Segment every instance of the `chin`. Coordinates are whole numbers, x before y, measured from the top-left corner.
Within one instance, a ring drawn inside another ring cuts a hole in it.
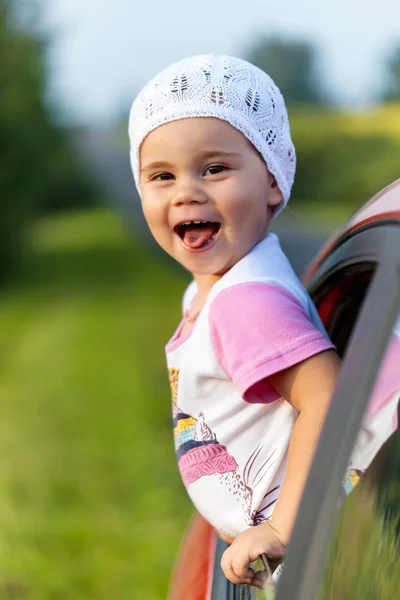
[[[204,276],[209,276],[214,278],[217,277],[222,277],[232,266],[220,265],[208,265],[201,269],[197,266],[194,268],[188,268],[191,272],[197,275]]]
[[[228,271],[237,261],[237,259],[230,257],[222,257],[220,253],[216,256],[212,257],[206,253],[204,255],[180,256],[176,253],[169,254],[187,270],[195,275],[215,277],[220,277]]]

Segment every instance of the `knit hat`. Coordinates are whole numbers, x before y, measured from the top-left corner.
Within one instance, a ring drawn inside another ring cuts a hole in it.
[[[144,139],[151,131],[164,124],[177,120],[192,117],[215,117],[226,121],[243,133],[259,152],[263,158],[269,170],[274,176],[284,199],[274,210],[274,217],[285,207],[289,199],[294,179],[296,164],[295,149],[291,139],[287,111],[282,94],[271,78],[263,71],[242,59],[226,56],[202,55],[187,58],[169,66],[150,81],[139,94],[132,105],[129,122],[130,154],[132,168],[136,185],[139,191],[140,147]]]

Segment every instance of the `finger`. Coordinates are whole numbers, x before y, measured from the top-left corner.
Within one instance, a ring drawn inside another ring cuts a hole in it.
[[[255,573],[254,578],[257,579],[264,581],[264,582],[267,581],[268,577],[268,573],[264,570],[260,570],[256,572]]]
[[[251,569],[249,569],[249,575],[242,577],[236,573],[233,567],[232,560],[232,553],[230,548],[224,552],[221,561],[221,567],[226,577],[232,582],[236,584],[243,583],[251,584],[254,576],[254,571]]]
[[[239,583],[239,582],[238,578],[233,571],[231,561],[231,550],[229,547],[224,553],[222,556],[221,561],[221,567],[227,579],[233,582],[234,583]]]
[[[236,584],[244,584],[251,585],[253,581],[253,578],[242,578],[237,576],[234,572],[232,568],[223,568],[224,573],[227,579],[233,583]]]
[[[236,552],[232,560],[232,568],[236,576],[242,579],[253,579],[255,574],[255,570],[248,566],[249,562],[249,558],[247,554],[243,555]]]
[[[264,590],[266,583],[268,579],[268,575],[265,570],[261,570],[263,571],[257,571],[255,574],[253,581],[253,585],[258,588],[262,590]]]
[[[265,583],[258,579],[254,579],[252,583],[250,584],[254,587],[262,591],[264,591],[265,587]]]

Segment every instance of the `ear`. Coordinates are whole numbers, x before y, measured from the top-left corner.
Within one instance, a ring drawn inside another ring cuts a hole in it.
[[[268,197],[268,206],[276,206],[282,202],[283,196],[274,176],[268,171],[269,192]]]

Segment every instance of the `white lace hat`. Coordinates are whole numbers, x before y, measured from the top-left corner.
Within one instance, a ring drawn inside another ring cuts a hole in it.
[[[147,84],[136,98],[131,109],[129,123],[130,151],[131,163],[136,185],[139,191],[140,146],[146,136],[153,130],[165,123],[189,117],[216,117],[228,122],[237,129],[242,132],[261,154],[269,170],[275,177],[284,199],[275,209],[274,217],[285,207],[289,199],[294,179],[296,164],[295,149],[291,139],[289,122],[286,108],[282,94],[271,78],[263,71],[242,59],[226,56],[200,55],[184,59],[167,67]]]

